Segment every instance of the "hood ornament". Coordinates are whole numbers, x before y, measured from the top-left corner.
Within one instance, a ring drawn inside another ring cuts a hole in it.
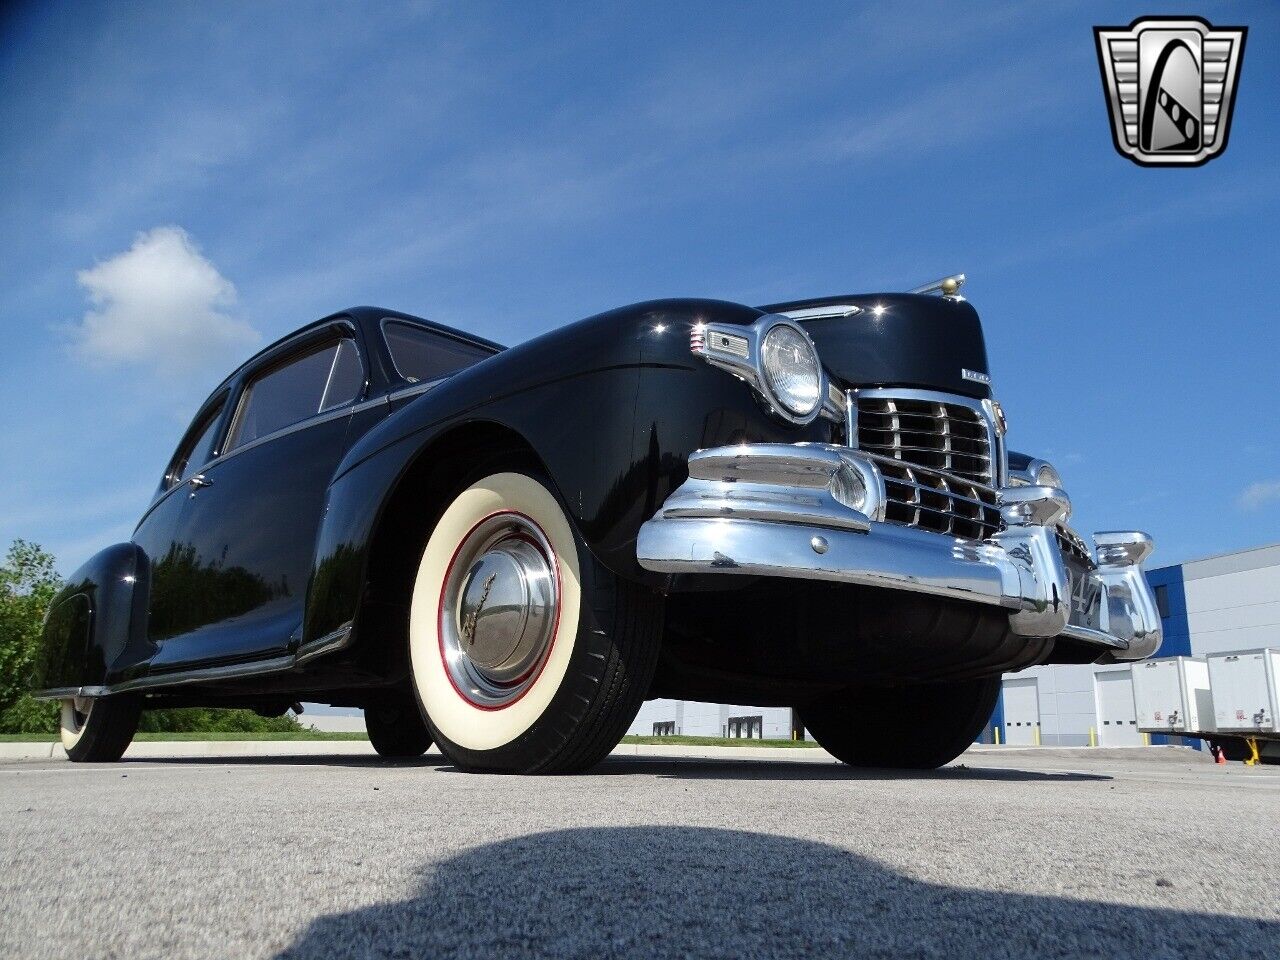
[[[910,290],[910,294],[925,294],[940,293],[944,299],[962,302],[965,298],[959,294],[959,290],[966,281],[966,275],[961,273],[942,278],[938,280]]]

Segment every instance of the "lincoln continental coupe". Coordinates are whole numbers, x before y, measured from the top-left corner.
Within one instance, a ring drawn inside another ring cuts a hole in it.
[[[1071,504],[1053,465],[1007,449],[1005,413],[993,393],[980,319],[952,277],[910,292],[838,296],[755,307],[699,298],[645,302],[591,317],[511,348],[391,310],[359,306],[316,321],[265,349],[229,376],[197,410],[130,541],[105,548],[73,575],[49,608],[36,684],[40,696],[61,701],[61,739],[72,761],[115,761],[131,742],[143,709],[192,705],[247,708],[279,716],[302,700],[363,709],[372,746],[385,757],[417,757],[433,743],[459,769],[536,773],[583,771],[612,751],[647,697],[794,707],[808,732],[835,756],[853,766],[932,768],[953,760],[987,725],[1005,673],[1038,664],[1145,659],[1160,645],[1160,621],[1141,567],[1153,544],[1142,532],[1099,532],[1087,543],[1069,525]]]

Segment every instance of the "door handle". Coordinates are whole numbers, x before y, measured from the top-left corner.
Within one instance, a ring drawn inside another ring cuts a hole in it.
[[[201,488],[208,487],[213,485],[213,481],[201,474],[197,474],[188,479],[192,489],[190,496],[194,497],[197,490]]]

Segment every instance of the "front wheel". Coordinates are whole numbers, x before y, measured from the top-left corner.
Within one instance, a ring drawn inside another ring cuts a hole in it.
[[[851,690],[800,710],[800,719],[819,744],[840,760],[850,766],[913,769],[936,769],[956,758],[975,741],[991,717],[1001,689],[1000,677],[969,681]]]
[[[410,621],[411,666],[415,688],[439,750],[460,768],[521,773],[562,773],[580,771],[603,759],[618,742],[640,707],[655,669],[661,633],[661,599],[655,594],[618,578],[595,560],[543,479],[533,475],[505,471],[484,477],[460,492],[447,507],[428,539],[414,587]]]
[[[141,703],[137,698],[126,695],[101,698],[69,698],[61,702],[60,725],[60,739],[69,759],[74,762],[113,762],[119,760],[131,742],[139,724]]]

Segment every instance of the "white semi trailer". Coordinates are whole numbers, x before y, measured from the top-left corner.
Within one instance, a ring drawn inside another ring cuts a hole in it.
[[[1169,734],[1205,740],[1222,750],[1229,759],[1280,765],[1280,649],[1269,648],[1257,650],[1230,651],[1199,657],[1173,657],[1133,664],[1132,670],[1134,694],[1139,730],[1146,733]]]
[[[1214,698],[1214,716],[1217,733],[1242,738],[1247,748],[1247,759],[1280,764],[1280,648],[1266,648],[1254,650],[1232,651],[1210,654],[1207,659]]]
[[[1132,667],[1134,696],[1139,731],[1147,733],[1193,735],[1214,731],[1214,709],[1207,661],[1202,657],[1181,656],[1137,663]]]

